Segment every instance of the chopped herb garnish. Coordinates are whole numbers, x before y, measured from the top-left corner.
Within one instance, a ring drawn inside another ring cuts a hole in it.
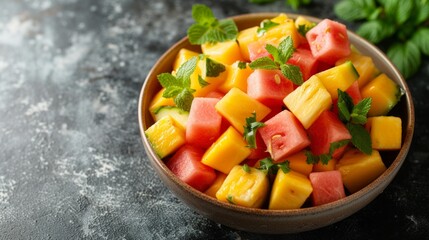
[[[250,173],[250,167],[246,164],[245,163],[242,167],[242,168],[246,173]]]
[[[305,154],[307,158],[307,163],[310,164],[317,164],[318,162],[322,162],[322,164],[327,165],[332,158],[335,151],[336,150],[346,145],[351,141],[347,139],[343,140],[341,140],[336,142],[332,142],[330,145],[329,152],[325,154],[315,155],[310,151],[305,151]]]
[[[289,165],[289,161],[287,160],[283,162],[279,163],[274,163],[273,159],[269,157],[263,159],[259,161],[260,166],[258,169],[265,172],[268,175],[274,175],[277,173],[278,169],[281,169],[284,173],[288,173],[290,170]]]
[[[310,24],[312,25],[301,24],[303,25],[298,25],[298,29],[297,29],[299,33],[303,36],[306,36],[306,33],[312,29],[316,24],[314,23]]]
[[[241,69],[246,69],[247,67],[247,62],[239,61],[238,64],[238,68]]]
[[[224,65],[220,63],[219,63],[214,60],[210,58],[206,58],[206,76],[209,77],[216,77],[220,75],[220,73],[224,72],[226,69]]]
[[[198,80],[199,84],[201,87],[205,87],[205,86],[209,85],[209,83],[203,79],[199,74],[198,76]]]
[[[234,21],[231,19],[218,20],[214,15],[210,8],[205,5],[201,4],[195,4],[192,8],[192,16],[195,21],[195,23],[190,26],[187,32],[188,37],[191,44],[196,44],[213,43],[222,42],[235,39],[238,33],[238,29]]]
[[[257,113],[253,112],[251,117],[246,118],[246,124],[244,127],[244,134],[243,132],[244,138],[248,143],[248,147],[253,149],[257,148],[256,141],[256,136],[257,130],[261,127],[265,126],[265,124],[256,120],[256,114]]]
[[[257,34],[259,37],[265,34],[266,32],[267,31],[272,28],[279,25],[279,23],[274,22],[268,19],[264,20],[263,20],[257,30]]]
[[[226,198],[227,201],[232,204],[236,204],[235,203],[233,199],[233,196],[232,195],[228,195]]]
[[[192,57],[180,66],[177,71],[175,76],[170,73],[162,73],[157,76],[157,78],[160,83],[165,90],[162,97],[168,98],[172,98],[177,106],[178,107],[189,112],[191,104],[193,100],[193,93],[195,90],[190,88],[191,84],[190,77],[196,68],[197,62],[197,57]]]
[[[262,57],[257,59],[253,61],[249,64],[250,68],[255,69],[277,70],[281,70],[282,74],[296,85],[300,85],[303,83],[303,79],[302,74],[298,66],[286,63],[292,56],[292,55],[295,50],[292,39],[289,35],[279,44],[278,48],[270,44],[266,45],[265,49],[272,55],[273,59],[266,57]]]
[[[372,154],[372,145],[371,138],[368,132],[362,125],[351,123],[347,123],[346,126],[350,133],[352,137],[351,141],[354,146],[362,152],[368,155]]]

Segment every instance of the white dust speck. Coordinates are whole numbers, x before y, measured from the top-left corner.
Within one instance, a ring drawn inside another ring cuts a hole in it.
[[[6,177],[4,176],[0,176],[0,204],[8,204],[9,202],[10,195],[11,195],[15,187],[16,181],[10,179],[6,179]]]
[[[93,157],[96,163],[99,167],[95,169],[95,176],[98,177],[108,177],[109,173],[118,170],[118,162],[115,157],[113,160],[107,158],[107,157],[100,155],[93,155]]]
[[[410,215],[412,216],[406,216],[406,218],[410,220],[414,225],[417,225],[418,223],[414,216],[415,215]]]
[[[25,113],[26,116],[31,116],[31,115],[39,113],[48,111],[50,106],[52,102],[52,99],[48,100],[44,100],[35,104],[32,104],[29,108]]]

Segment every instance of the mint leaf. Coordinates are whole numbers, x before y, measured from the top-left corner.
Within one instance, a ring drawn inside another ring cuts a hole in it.
[[[195,91],[192,89],[187,88],[183,88],[183,90],[174,98],[174,102],[176,105],[178,107],[185,111],[189,111],[191,107],[192,102],[194,98],[193,94],[191,94]]]
[[[200,87],[204,87],[208,85],[209,85],[209,83],[203,79],[199,74],[198,76],[198,80]]]
[[[249,67],[254,70],[254,69],[258,69],[273,70],[279,69],[279,67],[271,58],[267,57],[262,57],[252,61],[249,65]]]
[[[376,44],[387,38],[391,36],[395,33],[396,30],[394,26],[387,22],[386,22],[379,20],[370,20],[372,21],[365,22],[361,25],[357,31],[356,31],[359,35]]]
[[[248,147],[253,149],[257,148],[256,142],[256,138],[257,130],[261,127],[265,126],[265,124],[261,122],[256,121],[256,114],[257,113],[253,112],[251,117],[246,118],[246,124],[244,127],[244,134],[243,132],[244,138],[248,143]]]
[[[282,170],[285,174],[286,173],[290,172],[290,165],[289,167],[290,162],[289,161],[285,161],[281,163],[279,163],[277,164],[278,168]]]
[[[279,25],[279,24],[268,19],[261,21],[260,27],[257,28],[257,34],[259,37],[265,34],[265,32],[274,27]]]
[[[246,164],[245,163],[242,167],[242,168],[246,173],[250,173],[250,167]]]
[[[411,41],[419,48],[422,53],[428,56],[429,56],[429,40],[428,42],[429,36],[429,27],[420,27],[413,35]]]
[[[311,153],[313,152],[306,150],[304,154],[305,154],[307,158],[306,160],[307,164],[317,164],[319,160],[319,157]]]
[[[374,0],[345,0],[340,2],[334,6],[334,10],[337,16],[347,21],[352,21],[359,20],[368,19],[371,15],[376,9],[376,5]]]
[[[274,60],[277,61],[283,64],[287,62],[292,56],[293,52],[294,54],[295,49],[293,45],[293,41],[291,37],[289,36],[279,43],[278,49],[279,53],[279,57],[276,59],[275,57]]]
[[[182,83],[181,87],[190,87],[190,77],[195,70],[196,69],[197,61],[198,60],[197,57],[192,57],[181,65],[179,68],[176,73],[176,77],[178,81]]]
[[[312,1],[310,0],[287,0],[287,3],[293,8],[291,9],[297,10],[300,6],[301,4],[306,5],[307,5]]]
[[[162,73],[158,75],[157,74],[157,78],[162,87],[166,88],[172,86],[182,86],[182,82],[177,79],[176,77],[169,73]]]
[[[288,173],[290,170],[289,165],[289,161],[287,160],[283,162],[279,163],[274,163],[273,159],[272,159],[268,157],[263,159],[259,162],[260,166],[258,169],[264,172],[268,175],[273,175],[277,174],[278,169],[281,169],[284,173]]]
[[[311,151],[305,151],[305,154],[307,158],[306,162],[308,163],[306,164],[317,164],[318,162],[322,162],[322,164],[327,165],[332,158],[335,151],[336,150],[346,145],[351,141],[347,139],[343,140],[342,140],[335,142],[333,142],[330,144],[329,151],[328,153],[318,155],[314,155]]]
[[[368,112],[370,109],[372,101],[372,98],[363,98],[359,103],[354,106],[352,112],[350,116],[351,118],[351,123],[360,124],[365,124],[367,121],[367,116]]]
[[[338,100],[337,104],[339,112],[338,112],[340,120],[344,122],[348,122],[349,121],[351,116],[350,115],[353,110],[354,105],[353,102],[352,98],[345,92],[339,89],[337,89],[338,95]]]
[[[266,4],[271,3],[276,1],[278,0],[249,0],[250,3],[261,4]]]
[[[314,26],[317,26],[315,25],[317,24],[313,23],[309,26],[304,24],[300,25],[298,25],[298,29],[297,29],[300,34],[305,37],[307,32],[311,30]]]
[[[400,1],[396,0],[397,8],[395,19],[397,24],[400,25],[404,23],[410,18],[412,13],[414,9],[414,2],[416,2],[412,0],[406,1]]]
[[[228,195],[226,198],[227,201],[232,204],[235,204],[234,200],[232,195]]]
[[[391,60],[398,68],[405,78],[407,78],[414,74],[418,70],[421,63],[421,54],[419,49],[415,43],[410,40],[404,43],[396,43],[391,46],[387,51],[387,55]]]
[[[351,141],[354,146],[362,152],[368,155],[372,154],[372,145],[370,136],[367,130],[361,125],[351,123],[347,123],[346,126],[350,133],[352,137]]]
[[[206,58],[206,76],[209,77],[216,77],[220,75],[220,73],[224,72],[226,69],[224,65],[215,61],[210,58]]]
[[[282,74],[285,76],[290,80],[296,85],[301,85],[303,82],[303,77],[299,67],[291,64],[283,64],[280,66]]]
[[[246,69],[247,67],[247,62],[239,61],[238,64],[238,68],[241,69]]]
[[[229,19],[221,20],[220,21],[214,17],[214,15],[210,8],[205,5],[201,4],[194,4],[192,8],[192,16],[196,23],[192,24],[188,29],[187,33],[190,44],[196,44],[213,43],[222,42],[235,39],[238,33],[238,29],[233,20]]]

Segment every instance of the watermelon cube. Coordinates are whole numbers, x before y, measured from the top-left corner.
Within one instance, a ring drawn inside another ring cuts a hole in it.
[[[292,113],[287,110],[283,110],[283,111],[276,115],[272,118],[265,122],[265,126],[258,130],[264,142],[267,147],[267,150],[270,154],[274,161],[279,161],[284,160],[288,156],[301,150],[308,146],[310,142],[304,129],[301,124],[298,120]]]
[[[341,173],[335,169],[334,171],[316,172],[310,173],[309,178],[313,188],[312,197],[311,195],[313,205],[317,206],[335,201],[345,197],[345,193],[344,186],[342,180]]]
[[[299,67],[302,73],[304,81],[308,79],[317,72],[318,68],[319,62],[312,54],[310,50],[301,47],[296,49],[292,56],[288,61],[289,64],[295,65]]]
[[[207,148],[220,136],[220,132],[222,120],[222,116],[216,111],[215,106],[220,99],[214,98],[206,98],[196,97],[193,101],[191,107],[186,127],[186,141],[191,144],[198,146],[202,148]]]
[[[275,70],[267,70],[257,69],[248,77],[247,82],[247,94],[251,97],[257,100],[267,106],[279,106],[283,105],[283,98],[295,89],[291,81],[284,77],[281,71]]]
[[[351,139],[351,135],[345,126],[340,120],[337,115],[330,111],[324,111],[316,120],[307,130],[311,142],[310,149],[314,155],[328,154],[330,149],[330,145],[335,142]],[[335,150],[332,156],[335,158],[339,158],[343,153],[346,147],[344,146]]]
[[[311,51],[314,57],[319,60],[325,62],[329,64],[333,64],[341,58],[348,56],[351,52],[350,43],[348,37],[347,30],[345,25],[328,19],[324,19],[309,31],[307,32],[306,37],[310,45]]]
[[[216,174],[214,169],[201,163],[201,159],[204,153],[204,151],[198,147],[187,144],[185,144],[166,162],[167,167],[180,179],[189,185],[196,189],[200,191],[204,191],[213,183],[216,178]]]

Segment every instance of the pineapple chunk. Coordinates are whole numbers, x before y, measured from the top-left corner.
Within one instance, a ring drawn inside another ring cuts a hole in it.
[[[371,155],[367,155],[355,149],[353,149],[346,152],[343,157],[339,161],[336,166],[336,170],[340,171],[342,176],[343,182],[347,189],[352,193],[356,192],[366,186],[382,174],[386,169],[386,168],[378,151],[373,149]]]
[[[177,125],[173,118],[168,115],[156,122],[150,127],[145,131],[145,134],[148,139],[151,146],[152,146],[156,153],[160,158],[163,158],[177,150],[181,146],[185,143],[185,132],[182,127],[178,126]]]
[[[239,165],[235,165],[232,169],[226,178],[219,190],[217,191],[216,196],[217,199],[224,202],[228,202],[242,206],[246,207],[255,208],[260,208],[264,202],[268,194],[269,188],[269,182],[268,178],[264,172],[255,168],[249,167],[249,171],[247,172]]]
[[[214,198],[216,198],[216,194],[218,190],[219,190],[227,176],[226,174],[222,173],[218,173],[216,178],[214,182],[212,184],[204,193]]]
[[[364,86],[371,80],[379,74],[379,71],[373,62],[372,58],[353,51],[352,52],[349,56],[339,60],[336,63],[337,66],[342,64],[348,61],[351,61],[356,69],[359,75],[359,78],[357,79],[359,87],[360,89]]]
[[[368,118],[367,126],[370,130],[370,134],[373,148],[379,150],[396,150],[401,148],[402,136],[402,131],[401,118],[392,116],[380,116],[376,117],[372,117]]]
[[[232,88],[215,106],[216,110],[232,124],[240,133],[244,133],[244,127],[246,124],[246,118],[251,117],[253,113],[256,113],[256,120],[261,121],[271,110],[271,109],[254,99],[250,97],[245,93],[237,88]]]
[[[300,43],[300,35],[298,32],[293,19],[285,19],[281,20],[282,16],[279,16],[278,19],[280,21],[279,24],[267,30],[263,35],[259,37],[258,41],[271,44],[277,47],[281,41],[283,41],[286,37],[290,36],[293,42],[293,46],[296,48]]]
[[[249,28],[248,28],[238,32],[237,41],[238,43],[240,48],[241,54],[245,61],[250,61],[250,57],[248,49],[248,45],[253,42],[257,41],[258,37],[257,35],[257,31],[258,27],[257,26]]]
[[[278,170],[277,174],[272,187],[269,205],[269,209],[278,210],[291,209],[295,209],[300,208],[311,194],[313,190],[311,183],[307,176],[291,170],[287,173],[285,173],[281,170]]]
[[[331,107],[332,103],[331,95],[329,93],[317,76],[313,75],[313,76],[292,92],[287,96],[285,97],[283,101],[288,108],[299,120],[306,130],[311,126],[311,125],[320,115],[323,111],[327,110]]]
[[[359,74],[353,65],[351,61],[347,61],[347,62],[318,73],[316,75],[331,95],[334,100],[338,98],[338,89],[345,91],[359,78]]]
[[[271,21],[279,24],[284,23],[290,20],[286,14],[284,13],[280,13],[279,15],[271,19]]]
[[[377,116],[386,115],[399,101],[403,93],[398,85],[385,74],[383,73],[371,81],[361,89],[362,98],[370,97],[372,100],[371,107],[368,113],[368,116]]]
[[[228,74],[226,79],[223,83],[223,84],[219,86],[219,90],[224,93],[227,93],[231,88],[235,87],[245,92],[247,91],[247,79],[249,76],[253,71],[246,63],[246,68],[241,69],[239,66],[240,61],[239,63],[238,61],[229,66]]]
[[[246,147],[247,144],[240,133],[232,127],[229,127],[207,150],[204,154],[201,161],[205,164],[223,173],[228,174],[235,165],[237,165],[250,155],[251,151],[248,147]]]
[[[204,54],[213,59],[223,64],[230,65],[237,61],[244,61],[244,60],[241,54],[240,48],[235,40],[229,40],[229,41],[214,43],[206,43],[201,45],[202,50],[203,54]]]

